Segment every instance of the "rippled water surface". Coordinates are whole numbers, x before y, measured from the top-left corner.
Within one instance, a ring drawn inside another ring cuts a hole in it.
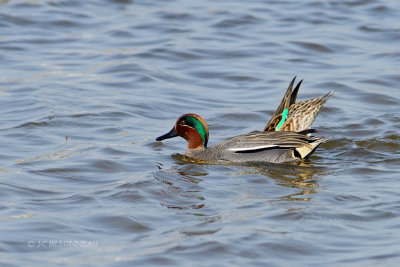
[[[400,2],[396,0],[290,1],[128,1],[1,0],[0,5],[0,231],[0,265],[108,265],[117,266],[170,265],[233,266],[261,265],[278,266],[309,265],[395,266],[400,264],[400,152]],[[182,162],[186,141],[176,138],[157,143],[154,138],[167,132],[182,113],[197,113],[204,117],[210,128],[210,146],[228,137],[263,128],[278,105],[290,81],[295,75],[304,80],[298,99],[314,98],[331,90],[336,94],[324,106],[313,126],[319,130],[319,135],[333,138],[318,149],[309,161],[296,165],[220,166]]]

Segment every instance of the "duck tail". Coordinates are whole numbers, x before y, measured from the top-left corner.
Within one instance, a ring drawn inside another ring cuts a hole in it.
[[[331,139],[330,137],[326,138],[322,137],[312,136],[309,140],[309,145],[302,146],[295,149],[295,155],[298,155],[299,158],[304,159],[308,159],[314,152],[319,146],[321,144]]]

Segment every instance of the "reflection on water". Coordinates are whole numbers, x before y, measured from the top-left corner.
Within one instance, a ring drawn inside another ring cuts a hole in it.
[[[318,193],[318,176],[322,176],[327,172],[322,168],[312,166],[307,163],[303,163],[298,165],[281,164],[277,164],[266,166],[261,167],[263,168],[258,168],[252,172],[247,172],[243,174],[259,174],[274,179],[277,185],[282,186],[298,189],[297,192],[284,196],[280,196],[279,200],[300,201],[307,201],[311,200],[312,195]]]
[[[229,184],[233,177],[243,177],[240,179],[245,179],[249,176],[250,184],[243,180],[243,185],[242,192],[236,192],[235,197],[230,201],[235,201],[236,194],[243,194],[248,197],[265,198],[265,201],[275,201],[279,200],[294,201],[309,201],[314,194],[318,193],[318,176],[322,176],[326,174],[326,169],[313,166],[308,163],[303,163],[296,165],[290,164],[256,163],[249,167],[229,165],[233,168],[225,166],[218,166],[215,168],[223,168],[225,173],[223,177],[219,177],[218,181]],[[207,165],[198,165],[191,163],[182,163],[169,169],[164,169],[161,164],[158,165],[159,171],[154,174],[156,180],[169,186],[165,189],[172,196],[160,204],[170,208],[185,210],[190,209],[201,209],[208,205],[206,196],[208,189],[202,184],[206,180],[210,180],[214,179],[206,169]],[[276,185],[294,189],[292,193],[281,196],[274,195],[270,196],[265,195],[254,192],[249,196],[249,187],[264,183],[270,179],[274,180]],[[229,206],[230,200],[225,204]]]
[[[311,194],[310,189],[314,192],[318,185],[314,176],[321,176],[326,174],[327,170],[321,167],[317,167],[310,164],[309,160],[298,163],[277,164],[271,163],[261,163],[257,162],[244,164],[249,167],[247,167],[234,175],[244,175],[245,176],[250,174],[261,175],[275,180],[278,185],[308,190],[305,194]],[[185,155],[177,154],[173,154],[172,157],[176,160],[178,160],[177,164],[181,165],[200,164],[204,165],[209,164],[192,158]],[[187,177],[187,175],[198,176],[205,176],[209,173],[194,173],[192,171],[188,173],[177,169],[177,173]],[[225,164],[225,166],[241,166],[241,165],[230,163]],[[233,175],[231,174],[227,176]]]

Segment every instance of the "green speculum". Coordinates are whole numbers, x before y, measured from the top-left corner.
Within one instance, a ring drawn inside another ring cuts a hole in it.
[[[285,108],[282,114],[282,119],[276,128],[276,131],[280,131],[279,130],[282,126],[283,124],[286,120],[288,112],[288,111],[287,107],[286,110]]]
[[[204,147],[207,147],[208,137],[208,135],[205,127],[202,122],[198,119],[194,117],[190,116],[187,116],[185,119],[188,125],[196,129],[200,135],[201,136]]]

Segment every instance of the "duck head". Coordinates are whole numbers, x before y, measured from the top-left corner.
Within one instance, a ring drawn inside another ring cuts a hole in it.
[[[163,135],[156,138],[156,141],[162,141],[162,140],[179,136],[183,137],[188,143],[188,149],[192,149],[205,148],[207,147],[208,138],[209,134],[208,131],[208,127],[205,121],[201,116],[194,114],[184,114],[177,120],[174,126],[171,131]]]

